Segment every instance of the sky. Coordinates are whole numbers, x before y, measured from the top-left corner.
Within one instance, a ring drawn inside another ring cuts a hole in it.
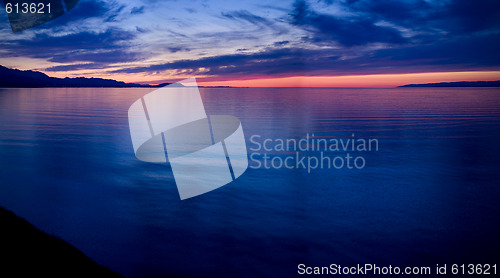
[[[156,84],[196,77],[199,85],[216,86],[279,87],[391,87],[412,83],[488,80],[500,80],[500,0],[356,0],[232,1],[186,0],[182,1],[142,0],[133,1],[115,0],[81,0],[76,7],[63,16],[39,26],[17,33],[12,33],[5,9],[0,9],[0,65],[25,70],[37,70],[56,77],[90,77],[109,78],[127,82]]]

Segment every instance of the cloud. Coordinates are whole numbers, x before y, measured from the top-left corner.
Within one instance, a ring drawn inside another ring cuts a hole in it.
[[[48,50],[82,49],[80,48],[89,49],[104,48],[104,49],[116,46],[129,41],[135,38],[135,33],[117,28],[110,28],[103,32],[90,32],[86,31],[59,36],[55,35],[49,35],[46,33],[39,33],[30,39],[16,40],[17,44],[24,47],[43,48],[52,48]]]
[[[70,27],[74,24],[83,24],[83,22],[87,22],[93,19],[99,19],[99,21],[109,21],[116,16],[116,14],[124,8],[124,5],[119,5],[115,3],[107,1],[97,0],[81,0],[73,9],[66,14],[54,20],[48,22],[38,27],[38,30],[44,30],[59,29],[63,27]]]
[[[458,70],[465,68],[471,69],[475,68],[500,67],[500,54],[497,49],[500,45],[500,34],[490,35],[479,35],[474,35],[447,40],[442,40],[427,44],[395,49],[382,49],[376,52],[372,59],[383,59],[390,63],[401,65],[404,63],[409,66],[422,65],[428,65],[439,66],[443,68],[451,68]]]
[[[228,78],[243,78],[251,76],[265,76],[314,75],[343,75],[393,73],[402,73],[475,70],[486,69],[490,70],[494,69],[498,70],[500,63],[500,55],[497,50],[497,46],[500,45],[500,36],[479,35],[449,40],[444,40],[430,44],[378,49],[350,48],[327,48],[311,49],[286,47],[268,48],[261,51],[250,53],[240,53],[207,57],[198,59],[182,60],[143,67],[130,67],[112,71],[112,73],[144,73],[155,74],[167,71],[180,72],[194,75],[198,74]]]
[[[45,71],[53,72],[62,71],[68,71],[81,70],[86,69],[84,70],[91,69],[103,69],[107,67],[107,65],[100,63],[90,63],[86,64],[76,64],[68,65],[56,66],[50,67],[45,69]]]
[[[271,21],[267,19],[253,14],[245,10],[240,10],[242,11],[237,11],[222,13],[222,17],[223,16],[230,19],[237,20],[241,20],[246,21],[255,25],[269,25],[273,23]]]
[[[288,32],[288,30],[276,24],[277,23],[273,20],[256,15],[246,10],[238,10],[240,11],[222,12],[221,14],[224,18],[243,23],[248,23],[255,26],[259,27],[259,29],[271,29],[277,34],[284,34]]]
[[[9,56],[27,57],[36,58],[44,58],[51,62],[66,63],[84,62],[91,63],[121,63],[139,60],[143,55],[136,52],[130,51],[130,41],[135,38],[136,33],[115,28],[110,28],[105,31],[100,33],[86,32],[75,33],[62,36],[52,36],[45,33],[36,34],[32,39],[21,39],[4,44],[3,48],[8,52],[2,55]]]
[[[360,0],[358,1],[349,1],[345,3],[346,7],[354,13],[363,16],[371,18],[373,20],[382,20],[406,27],[418,27],[423,24],[429,19],[429,15],[433,13],[437,10],[441,9],[438,5],[434,5],[430,2],[422,0]],[[443,3],[446,1],[440,1]]]
[[[364,17],[342,18],[332,15],[318,13],[310,8],[307,2],[303,0],[299,0],[294,5],[294,9],[291,15],[291,23],[296,26],[301,27],[308,31],[312,34],[314,42],[338,42],[345,46],[351,46],[364,45],[379,42],[383,43],[400,44],[407,41],[402,36],[399,31],[393,28],[376,25],[373,19]]]
[[[86,62],[90,62],[104,64],[102,63],[109,64],[139,61],[143,58],[142,54],[128,51],[128,50],[116,48],[111,48],[109,49],[101,49],[92,51],[92,50],[81,53],[57,54],[53,55],[51,58],[47,59],[52,62],[63,63]]]
[[[445,29],[456,34],[485,31],[486,30],[493,30],[500,31],[500,1],[494,0],[478,0],[474,1],[460,0],[451,1],[451,2],[433,14],[433,19],[441,26]]]
[[[273,45],[274,46],[278,47],[280,46],[284,46],[290,43],[290,41],[276,41],[278,42],[274,42]]]
[[[426,0],[359,0],[355,1],[347,1],[342,3],[347,10],[361,17],[369,18],[374,21],[382,21],[389,22],[394,25],[400,26],[414,30],[427,31],[429,35],[445,34],[456,35],[463,35],[467,33],[494,29],[498,30],[500,26],[500,1],[494,0],[477,0],[473,1],[467,0],[433,1]],[[326,1],[331,4],[335,1]]]
[[[112,73],[141,73],[146,72],[153,73],[168,70],[181,70],[193,73],[198,73],[203,72],[207,74],[220,75],[244,75],[267,74],[283,74],[302,70],[303,68],[301,49],[285,48],[287,49],[270,49],[254,53],[245,53],[215,56],[198,59],[188,60],[182,60],[161,64],[153,65],[146,67],[133,67],[112,71]]]
[[[173,47],[167,47],[168,50],[172,53],[176,53],[182,51],[189,51],[189,48],[179,47],[181,46],[177,46]]]
[[[132,8],[131,13],[132,14],[140,14],[144,13],[145,6],[140,6],[142,7],[136,7]]]
[[[8,34],[0,44],[2,58],[17,57],[39,58],[54,63],[47,71],[65,71],[92,69],[102,73],[138,73],[151,74],[167,72],[171,75],[186,74],[233,78],[249,76],[327,75],[362,74],[500,69],[500,58],[497,50],[500,46],[500,1],[484,0],[475,1],[453,0],[444,1],[418,0],[304,0],[278,3],[279,7],[272,9],[251,1],[230,6],[228,11],[222,3],[212,2],[210,7],[199,6],[196,10],[179,6],[171,7],[171,3],[155,2],[155,7],[98,0],[82,2],[64,19],[65,25],[54,25],[17,35]],[[148,66],[143,66],[147,60],[156,62]],[[126,67],[116,70],[118,66],[125,63]]]

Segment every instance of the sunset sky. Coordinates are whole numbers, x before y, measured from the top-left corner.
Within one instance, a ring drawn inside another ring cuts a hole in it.
[[[201,85],[304,87],[391,87],[412,83],[488,80],[500,80],[500,0],[471,0],[371,0],[227,1],[163,1],[155,0],[123,1],[82,0],[67,14],[40,26],[17,33],[12,33],[5,9],[0,10],[0,64],[12,68],[36,70],[57,77],[100,77],[129,82],[155,84],[196,77]]]

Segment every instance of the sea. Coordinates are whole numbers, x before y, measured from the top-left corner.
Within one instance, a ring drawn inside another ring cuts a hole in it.
[[[207,115],[232,115],[240,120],[247,146],[249,167],[241,176],[228,184],[208,193],[184,200],[180,199],[171,167],[168,163],[148,163],[136,159],[132,145],[127,115],[130,105],[155,88],[0,88],[0,206],[9,209],[41,230],[62,239],[76,247],[96,262],[128,277],[300,277],[300,267],[355,266],[359,264],[375,264],[380,267],[430,266],[460,264],[492,264],[500,262],[500,88],[390,88],[386,89],[302,88],[199,88]],[[325,139],[318,149],[277,148],[280,142],[300,142]],[[336,163],[317,165],[326,156]],[[359,145],[370,140],[374,144],[370,150]],[[354,149],[344,144],[358,143]]]

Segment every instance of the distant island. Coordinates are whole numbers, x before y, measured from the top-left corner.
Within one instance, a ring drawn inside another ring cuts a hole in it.
[[[75,78],[62,78],[50,77],[43,73],[36,71],[26,70],[26,71],[8,68],[0,65],[0,88],[33,88],[56,87],[113,87],[117,88],[134,87],[138,87],[153,88],[166,86],[172,83],[164,83],[156,85],[150,85],[131,83],[127,83],[110,79],[77,77]]]
[[[470,81],[448,82],[434,83],[420,84],[409,84],[398,87],[500,87],[500,80],[496,80],[498,81]]]

